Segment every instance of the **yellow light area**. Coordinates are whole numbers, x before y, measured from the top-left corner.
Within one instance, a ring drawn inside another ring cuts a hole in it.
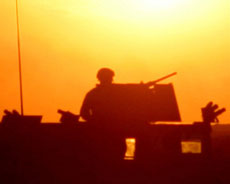
[[[135,138],[126,138],[126,150],[124,160],[134,160],[135,152],[136,141]]]
[[[179,5],[185,4],[183,3],[188,2],[188,0],[129,0],[128,3],[130,4],[130,8],[135,10],[135,9],[140,12],[145,14],[146,15],[150,13],[153,13],[154,11],[161,12],[169,11],[173,11],[177,8],[181,8],[181,6]]]
[[[89,0],[85,2],[84,3],[80,1],[66,1],[68,2],[62,5],[66,8],[67,10],[73,14],[77,15],[80,12],[76,11],[76,9],[79,4],[82,9],[83,14],[86,13],[97,16],[120,17],[125,18],[130,17],[134,18],[141,17],[146,19],[152,18],[151,16],[162,14],[166,14],[175,13],[191,6],[197,5],[197,3],[198,2],[194,3],[193,2],[198,0],[141,0],[102,0],[98,1],[94,0]],[[60,5],[62,4],[60,0]]]
[[[150,122],[150,125],[173,125],[177,126],[177,125],[181,126],[179,125],[191,125],[195,123],[193,122],[171,122],[173,121],[169,122],[158,121],[156,122]]]
[[[181,141],[181,150],[183,154],[191,153],[194,154],[201,154],[202,152],[202,144],[200,140],[188,140],[184,141]]]

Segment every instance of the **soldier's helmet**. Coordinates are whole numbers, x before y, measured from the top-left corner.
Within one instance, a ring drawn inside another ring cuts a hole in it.
[[[115,75],[114,71],[108,68],[102,68],[98,71],[97,76],[98,80],[102,83],[111,83],[113,80],[114,75]]]

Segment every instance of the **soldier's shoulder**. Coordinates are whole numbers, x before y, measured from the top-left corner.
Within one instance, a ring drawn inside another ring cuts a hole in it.
[[[97,90],[99,90],[97,86],[96,87],[87,92],[87,96],[89,96],[93,95],[99,91]]]

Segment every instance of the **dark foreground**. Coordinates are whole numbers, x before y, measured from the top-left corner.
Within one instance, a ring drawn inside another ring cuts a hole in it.
[[[216,125],[212,127],[213,131],[211,133],[204,128],[202,124],[186,125],[154,125],[125,134],[122,132],[101,132],[89,127],[85,124],[72,125],[52,124],[46,124],[29,127],[4,127],[0,124],[0,183],[5,184],[74,184],[97,183],[101,184],[120,183],[132,184],[133,183],[148,184],[152,183],[161,184],[221,184],[230,183],[230,125]],[[126,149],[125,140],[128,136],[136,139],[136,148],[134,160],[124,160],[124,156]],[[201,153],[183,153],[181,145],[182,141],[189,141],[201,143]]]

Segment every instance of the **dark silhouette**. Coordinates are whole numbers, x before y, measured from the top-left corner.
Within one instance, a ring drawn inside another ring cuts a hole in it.
[[[217,117],[221,114],[227,110],[224,108],[219,109],[219,107],[218,105],[213,103],[214,102],[209,102],[205,107],[201,108],[203,122],[204,132],[202,137],[203,145],[203,151],[207,158],[211,158],[212,156],[213,149],[212,146],[212,141],[211,134],[212,130],[211,123],[218,123],[219,121]]]
[[[114,71],[108,68],[103,68],[98,71],[97,77],[100,83],[94,88],[88,92],[83,102],[81,109],[80,114],[84,119],[93,124],[98,126],[101,125],[104,129],[109,128],[116,129],[120,129],[122,128],[127,130],[140,128],[138,127],[142,125],[142,127],[151,121],[180,121],[180,116],[172,84],[155,84],[158,82],[163,80],[176,74],[177,73],[173,73],[157,80],[146,83],[134,84],[113,84]]]
[[[103,68],[98,71],[97,76],[97,77],[100,82],[100,84],[96,86],[97,87],[88,92],[83,102],[80,112],[80,114],[85,120],[90,121],[107,121],[112,120],[113,117],[111,113],[111,108],[112,104],[110,102],[113,97],[113,92],[112,83],[114,75],[114,73],[111,69],[105,68]]]
[[[115,85],[112,84],[114,75],[114,71],[108,68],[102,68],[97,72],[97,77],[100,83],[94,88],[88,92],[84,100],[80,111],[80,115],[87,121],[91,128],[89,138],[92,151],[90,152],[94,153],[94,157],[97,162],[94,162],[92,166],[94,170],[100,171],[99,178],[102,177],[100,180],[105,177],[107,177],[113,172],[115,172],[116,168],[120,163],[123,159],[125,151],[125,139],[124,135],[121,130],[123,128],[122,124],[121,115],[119,111],[118,103],[119,99],[116,92]]]
[[[12,116],[19,117],[20,115],[18,111],[14,110],[11,112],[9,110],[5,109],[4,112],[6,116]]]
[[[18,111],[14,110],[11,112],[7,110],[4,110],[5,115],[3,116],[2,121],[3,126],[21,127],[29,127],[38,126],[40,124],[42,117],[43,116],[27,115],[20,115]]]
[[[217,117],[221,114],[227,110],[225,108],[217,109],[220,107],[216,104],[213,104],[213,102],[209,102],[206,106],[201,109],[202,110],[202,114],[203,122],[206,123],[216,122],[218,123],[219,121]]]
[[[114,71],[108,68],[103,68],[98,71],[97,76],[100,83],[94,88],[87,93],[84,100],[81,108],[80,115],[85,119],[92,129],[91,129],[90,134],[92,152],[94,152],[98,162],[100,159],[100,168],[98,164],[95,165],[96,170],[102,170],[104,174],[101,176],[107,176],[109,171],[115,171],[115,169],[119,164],[123,163],[126,147],[125,142],[125,138],[130,137],[135,137],[137,144],[136,146],[137,150],[135,156],[135,162],[146,163],[154,156],[149,154],[150,153],[147,143],[151,142],[150,133],[149,131],[151,128],[149,124],[152,121],[157,121],[161,120],[170,121],[180,121],[180,116],[172,84],[164,85],[158,85],[156,83],[176,74],[174,73],[155,81],[150,82],[146,84],[142,83],[138,84],[121,84],[113,83]],[[178,146],[176,146],[176,152],[180,152]],[[143,136],[144,133],[147,136]],[[178,139],[174,140],[178,142]]]
[[[60,122],[66,124],[75,124],[79,122],[78,119],[79,121],[79,115],[76,115],[68,111],[64,111],[60,109],[59,108],[57,112],[61,114]]]
[[[59,123],[40,123],[41,116],[22,116],[16,111],[11,112],[6,110],[0,128],[0,183],[31,184],[45,183],[49,184],[100,183],[140,183],[147,184],[151,183],[180,184],[188,183],[195,184],[202,184],[206,183],[221,184],[221,180],[230,182],[229,173],[229,164],[221,156],[223,155],[220,149],[226,149],[225,158],[229,159],[228,148],[229,141],[226,141],[229,136],[215,137],[211,133],[211,123],[217,120],[217,116],[224,112],[224,108],[220,109],[211,102],[202,109],[203,122],[196,122],[192,124],[156,124],[155,121],[180,121],[180,116],[172,84],[155,84],[159,81],[176,74],[171,74],[157,80],[144,84],[113,84],[114,71],[107,68],[101,68],[97,74],[100,84],[88,92],[84,100],[80,114],[87,122],[78,122],[79,116],[67,111],[57,110],[62,116]],[[135,151],[133,160],[125,160],[126,138],[135,139]],[[189,149],[182,149],[184,144],[190,143],[192,149],[197,145],[201,147],[200,152],[193,152]],[[225,144],[221,141],[225,139]],[[217,170],[215,166],[220,166]]]
[[[107,133],[102,131],[98,131],[90,124],[73,121],[75,126],[63,126],[62,124],[44,123],[35,128],[22,126],[23,127],[11,127],[0,125],[0,145],[1,149],[0,156],[1,161],[0,170],[0,182],[16,184],[20,183],[27,184],[35,183],[60,184],[68,183],[71,184],[78,183],[82,184],[91,183],[140,183],[147,184],[152,183],[179,184],[183,184],[188,182],[192,184],[202,184],[206,183],[219,184],[229,183],[229,162],[225,161],[229,159],[228,149],[229,139],[229,135],[214,137],[210,135],[211,131],[207,131],[207,123],[202,122],[191,125],[151,125],[146,129],[140,128],[139,133],[132,131],[132,135],[136,140],[136,146],[135,159],[131,161],[122,160],[122,153],[124,157],[125,144],[124,144],[126,136],[123,136],[121,131]],[[181,153],[181,140],[200,140],[202,144],[202,153],[198,154],[189,153],[185,154]],[[213,145],[214,153],[212,157],[206,157],[206,151],[210,151],[205,148],[210,143],[210,139],[214,140]],[[62,113],[66,113],[76,118],[72,113],[59,111]],[[5,111],[10,116],[14,113]],[[212,119],[208,112],[207,119]],[[19,123],[19,120],[15,120],[15,125]],[[15,112],[15,116],[19,117],[18,113]],[[23,123],[20,119],[20,123]]]

